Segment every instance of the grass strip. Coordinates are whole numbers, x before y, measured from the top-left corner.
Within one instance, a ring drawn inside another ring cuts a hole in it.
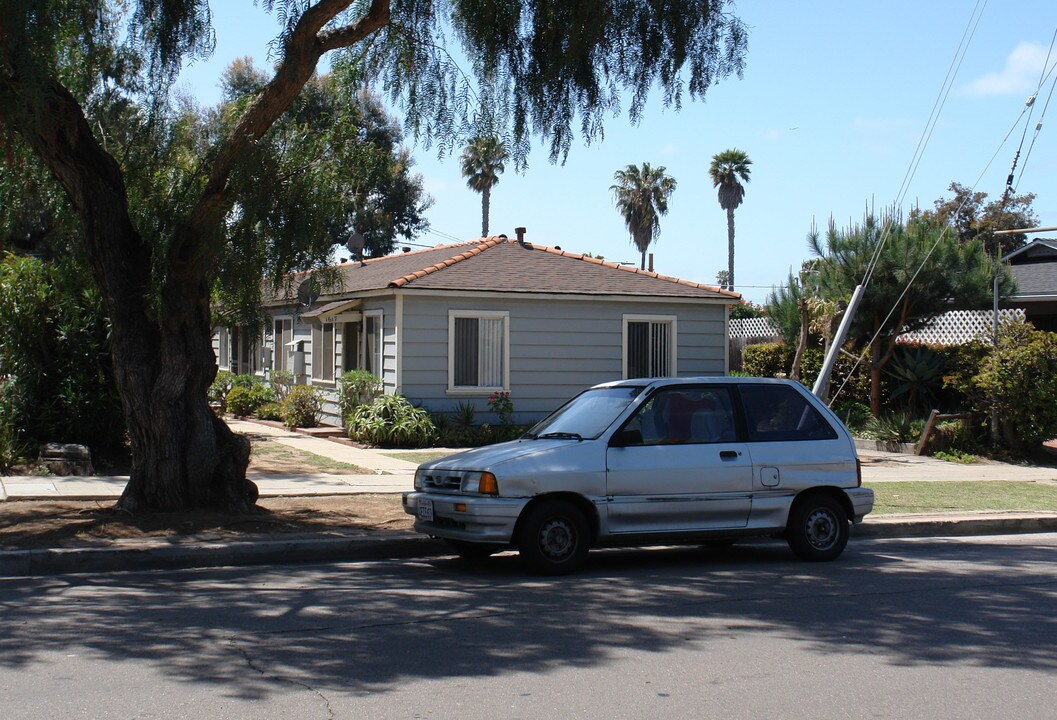
[[[893,482],[863,483],[875,491],[874,514],[934,513],[980,511],[1013,512],[1057,511],[1057,484],[1007,481],[903,481]]]

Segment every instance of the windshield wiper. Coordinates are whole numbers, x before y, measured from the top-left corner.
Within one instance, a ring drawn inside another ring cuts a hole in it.
[[[540,439],[573,439],[581,442],[583,439],[581,435],[577,433],[567,432],[552,432],[536,436]]]

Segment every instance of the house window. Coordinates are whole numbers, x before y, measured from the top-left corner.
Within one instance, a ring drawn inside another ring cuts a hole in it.
[[[509,314],[505,312],[485,312],[449,311],[449,390],[465,390],[472,389],[485,390],[508,389],[509,334],[508,330]]]
[[[328,381],[334,381],[334,323],[324,323],[319,326],[312,326],[312,377],[317,380]]]
[[[288,318],[284,319],[277,319],[274,321],[273,348],[273,364],[272,366],[274,371],[284,371],[292,369],[290,357],[292,350],[288,345],[292,340],[292,320]]]
[[[624,315],[623,365],[625,378],[654,377],[674,377],[677,373],[677,333],[676,318],[672,316],[644,316]]]
[[[247,374],[258,372],[261,368],[261,345],[260,340],[255,333],[248,329],[239,327],[233,330],[230,335],[232,342],[232,353],[231,357],[233,361],[232,372]]]
[[[218,355],[217,359],[219,368],[227,371],[230,367],[230,348],[229,331],[225,326],[218,328]]]
[[[370,314],[365,314],[360,321],[344,323],[342,330],[342,367],[343,371],[364,370],[381,378],[383,365],[383,315],[377,311]]]

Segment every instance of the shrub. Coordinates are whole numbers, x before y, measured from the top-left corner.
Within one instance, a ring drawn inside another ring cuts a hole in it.
[[[243,387],[235,386],[227,393],[225,406],[228,410],[235,415],[240,416],[251,416],[258,406],[254,401],[254,397],[250,389]]]
[[[766,377],[787,376],[792,362],[792,354],[787,346],[783,343],[761,343],[745,347],[743,354],[743,370],[751,376]]]
[[[287,427],[294,428],[300,427],[305,428],[315,427],[319,424],[323,402],[323,396],[321,391],[315,387],[304,385],[296,385],[291,388],[280,404],[282,420]]]
[[[437,431],[427,412],[420,408],[416,408],[405,398],[399,395],[381,396],[370,404],[362,405],[353,410],[348,419],[349,438],[362,442],[385,447],[418,448],[431,446],[437,437]]]
[[[48,263],[36,258],[0,253],[0,376],[7,378],[1,431],[8,454],[17,449],[51,441],[87,444],[95,451],[120,448],[124,443],[125,425],[121,404],[112,375],[109,326],[102,298],[91,282],[91,273],[70,258]]]
[[[984,397],[992,399],[1001,420],[1003,440],[1015,452],[1025,452],[1034,449],[1044,440],[1057,436],[1057,368],[1057,333],[1039,331],[1024,323],[1008,323],[1001,328],[997,349],[982,361],[981,371],[973,379],[973,383]]]
[[[365,370],[354,370],[343,373],[339,378],[338,393],[338,402],[342,420],[345,421],[356,407],[373,402],[382,392],[382,380],[375,375]]]
[[[250,374],[240,374],[238,375],[233,375],[231,381],[232,387],[240,387],[249,389],[262,383],[262,379]]]
[[[220,403],[222,411],[226,410],[227,395],[233,387],[235,375],[227,370],[219,370],[207,393],[207,397],[210,402]]]
[[[279,421],[282,419],[280,404],[273,402],[266,402],[256,409],[256,417],[262,420]]]
[[[270,379],[270,383],[275,395],[277,401],[281,406],[294,384],[294,377],[292,371],[283,370],[279,370],[272,373]]]

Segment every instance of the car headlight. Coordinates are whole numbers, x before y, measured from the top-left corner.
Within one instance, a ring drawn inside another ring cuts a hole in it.
[[[496,478],[491,472],[484,471],[484,472],[471,471],[463,474],[461,485],[461,492],[484,494],[489,495],[498,495],[498,488]]]
[[[423,479],[425,475],[424,470],[420,467],[416,469],[414,477],[414,486],[415,490],[422,490],[424,486],[424,481]]]

